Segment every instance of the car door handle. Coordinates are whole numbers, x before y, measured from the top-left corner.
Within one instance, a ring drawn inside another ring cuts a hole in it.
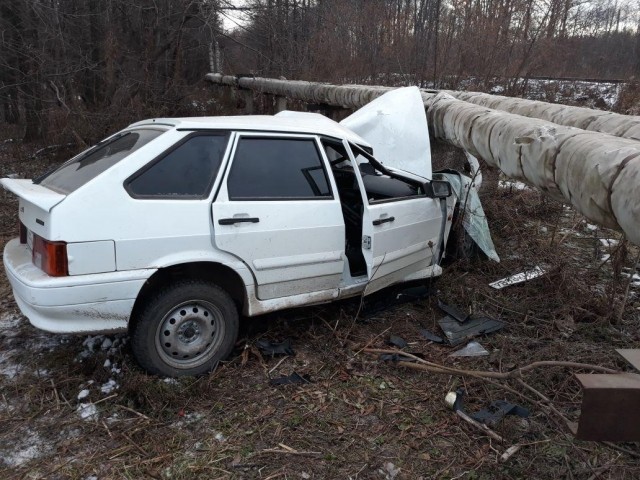
[[[234,217],[232,218],[227,218],[219,219],[218,222],[221,225],[233,225],[237,223],[257,223],[259,222],[259,218],[253,217]]]
[[[376,226],[386,223],[393,222],[395,219],[396,218],[392,216],[390,217],[380,218],[376,220],[373,221],[373,225]]]

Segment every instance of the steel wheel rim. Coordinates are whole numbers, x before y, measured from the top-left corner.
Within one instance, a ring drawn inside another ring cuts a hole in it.
[[[181,303],[170,310],[159,322],[155,337],[156,349],[159,355],[164,362],[172,367],[179,369],[187,369],[197,367],[207,362],[215,355],[224,337],[224,325],[222,312],[214,304],[201,300],[190,300]]]

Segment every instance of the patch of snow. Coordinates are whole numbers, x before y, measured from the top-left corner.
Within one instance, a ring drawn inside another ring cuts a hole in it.
[[[78,400],[82,400],[89,396],[90,392],[88,389],[83,389],[78,393],[77,398]]]
[[[13,350],[6,352],[0,352],[0,374],[10,379],[16,378],[20,372],[22,366],[11,361],[11,353],[16,352]]]
[[[52,447],[44,442],[36,432],[27,429],[24,436],[22,436],[20,441],[12,445],[13,449],[6,451],[0,451],[0,459],[6,466],[14,468],[19,467],[31,461],[40,457],[48,452]]]
[[[605,262],[609,260],[611,256],[610,254],[603,254],[601,258],[601,262]]]
[[[179,385],[179,381],[174,378],[167,377],[162,380],[164,383],[170,385],[175,386]]]
[[[77,408],[76,411],[80,417],[84,420],[90,421],[97,420],[99,417],[97,407],[92,403],[80,403]]]
[[[511,189],[520,190],[529,190],[532,188],[527,185],[523,183],[518,181],[514,181],[500,180],[499,183],[499,188]]]
[[[112,347],[113,343],[113,341],[109,338],[107,337],[106,336],[102,342],[101,347],[102,350],[107,350]]]
[[[9,336],[13,336],[19,332],[14,331],[18,327],[22,320],[22,317],[18,315],[10,313],[4,313],[0,318],[0,331],[2,331],[4,335]]]
[[[106,359],[103,366],[108,369],[111,367],[111,361],[108,359]]]
[[[226,439],[222,433],[219,432],[215,434],[214,438],[219,442],[224,442]]]
[[[401,469],[397,467],[391,462],[385,462],[382,468],[378,469],[378,472],[384,476],[385,480],[393,480],[401,473]]]
[[[596,225],[588,224],[587,222],[586,229],[590,231],[594,231],[598,230],[599,227]]]
[[[109,379],[109,381],[105,383],[101,386],[101,391],[103,394],[107,394],[107,395],[111,393],[115,390],[119,388],[119,387],[118,383],[114,380],[113,379]]]
[[[599,240],[604,247],[608,247],[609,248],[617,246],[619,244],[619,240],[613,239],[605,239],[601,238]]]

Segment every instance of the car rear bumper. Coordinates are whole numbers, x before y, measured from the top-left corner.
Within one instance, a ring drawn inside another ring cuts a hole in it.
[[[19,239],[12,239],[4,248],[4,263],[7,276],[12,288],[16,302],[22,312],[35,327],[55,333],[90,333],[125,330],[136,298],[143,284],[156,270],[147,269],[63,277],[51,277],[33,265],[31,259],[31,253],[27,246],[19,243]]]

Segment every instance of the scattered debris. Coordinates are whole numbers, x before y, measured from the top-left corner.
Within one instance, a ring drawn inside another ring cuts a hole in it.
[[[282,342],[278,343],[267,340],[261,339],[256,342],[256,346],[259,348],[260,352],[264,355],[273,357],[282,355],[291,356],[296,355],[292,347],[291,342],[288,338]]]
[[[490,354],[481,344],[476,341],[470,341],[465,347],[450,354],[450,356],[455,357],[470,357],[485,356]]]
[[[458,321],[458,322],[463,323],[471,316],[464,313],[454,306],[447,304],[438,298],[438,307],[446,313],[451,317]]]
[[[387,344],[390,345],[394,346],[400,349],[407,348],[408,344],[404,339],[400,337],[395,335],[391,335],[387,341]]]
[[[312,383],[310,379],[309,375],[301,375],[294,371],[291,375],[287,376],[283,376],[276,378],[270,379],[269,384],[275,386],[281,385],[298,384],[303,384]]]
[[[510,276],[489,284],[492,287],[496,289],[501,289],[508,286],[519,283],[534,279],[543,275],[546,273],[546,270],[539,266],[537,266],[531,270],[523,272]]]
[[[501,330],[506,325],[502,321],[486,317],[478,317],[472,318],[464,323],[460,323],[450,316],[446,316],[438,322],[451,346],[459,345],[470,339],[480,335],[492,333]]]
[[[441,337],[437,335],[426,329],[421,329],[419,332],[422,337],[432,342],[440,344],[444,343],[444,339]]]
[[[445,398],[445,405],[452,410],[462,419],[468,423],[502,444],[504,441],[502,437],[485,425],[475,420],[465,413],[463,409],[463,404],[464,390],[459,388],[456,392],[448,392]]]
[[[513,404],[504,400],[495,400],[488,407],[480,411],[470,415],[474,419],[488,426],[495,426],[506,416],[511,415],[515,415],[526,419],[529,415],[529,410],[516,404]]]
[[[393,354],[382,354],[379,356],[379,360],[382,361],[387,361],[396,362],[400,361],[407,362],[413,362],[417,361],[413,358],[405,356],[401,354],[395,353],[391,353]]]

